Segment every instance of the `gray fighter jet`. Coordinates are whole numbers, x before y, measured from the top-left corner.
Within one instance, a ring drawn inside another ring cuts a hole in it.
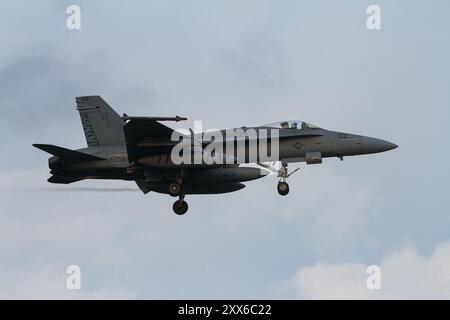
[[[180,117],[133,117],[125,114],[121,117],[99,96],[76,97],[77,109],[80,115],[88,147],[76,150],[69,149],[47,144],[34,144],[33,146],[53,155],[48,161],[51,175],[47,182],[61,184],[68,184],[87,179],[116,179],[134,181],[145,194],[151,191],[168,194],[179,198],[173,205],[174,213],[181,215],[187,212],[188,206],[184,199],[186,194],[215,194],[233,192],[245,187],[244,182],[261,178],[274,171],[278,178],[278,193],[284,196],[289,193],[288,179],[295,171],[288,173],[288,163],[305,162],[309,164],[320,164],[323,158],[336,157],[342,159],[347,156],[351,156],[383,152],[397,148],[394,143],[374,138],[341,132],[330,131],[302,121],[292,120],[254,127],[243,127],[235,129],[244,134],[243,143],[239,143],[239,135],[229,137],[230,129],[206,133],[195,133],[191,130],[187,133],[180,133],[160,123],[160,121],[181,121],[187,119]],[[195,153],[201,153],[212,146],[232,146],[221,151],[213,150],[214,159],[221,161],[207,161],[203,156],[199,161],[178,163],[174,157],[174,149],[181,145],[184,137],[186,141],[183,146],[189,148],[175,154],[186,158],[188,152],[189,160],[195,158]],[[271,153],[261,157],[259,150],[270,147]],[[256,158],[250,156],[252,146],[256,146],[257,153]],[[249,163],[254,163],[255,167],[245,166]],[[216,138],[222,136],[223,140]]]

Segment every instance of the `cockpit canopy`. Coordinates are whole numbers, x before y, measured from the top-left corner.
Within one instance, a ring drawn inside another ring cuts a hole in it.
[[[306,122],[298,120],[285,120],[287,121],[283,121],[264,125],[264,127],[278,128],[281,129],[320,129],[319,127],[312,124],[310,124]]]

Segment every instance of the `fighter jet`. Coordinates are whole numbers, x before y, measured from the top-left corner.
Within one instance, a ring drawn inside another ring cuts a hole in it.
[[[233,192],[245,188],[244,182],[261,178],[273,173],[278,177],[277,192],[284,197],[289,193],[288,178],[299,169],[288,172],[288,163],[303,162],[310,164],[321,164],[323,158],[335,157],[341,160],[345,157],[383,152],[397,148],[396,144],[380,139],[348,133],[327,130],[300,120],[283,121],[260,126],[196,133],[192,131],[182,133],[162,124],[162,121],[182,121],[187,119],[182,117],[137,117],[125,115],[120,116],[99,96],[76,97],[76,103],[80,116],[87,144],[86,148],[74,150],[48,144],[32,144],[36,147],[52,155],[48,162],[51,176],[47,182],[59,184],[68,184],[87,179],[117,179],[135,182],[145,195],[151,191],[170,195],[178,198],[173,205],[174,212],[179,215],[185,214],[189,208],[184,196],[194,194],[216,194]],[[212,150],[213,160],[204,156],[205,150]],[[241,140],[238,135],[229,135],[229,132],[240,132],[245,137]],[[199,153],[202,155],[199,161],[189,161]],[[251,148],[256,146],[256,156],[251,156]],[[259,152],[264,149],[272,152]],[[248,167],[251,162],[255,167]]]

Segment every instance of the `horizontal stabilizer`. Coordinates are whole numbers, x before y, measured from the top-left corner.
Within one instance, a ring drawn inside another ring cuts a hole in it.
[[[33,144],[33,146],[48,153],[61,158],[75,160],[103,160],[105,159],[99,157],[84,153],[68,149],[52,145],[44,144]]]
[[[62,184],[68,184],[83,180],[85,179],[82,177],[74,177],[57,175],[53,175],[47,180],[49,183]]]

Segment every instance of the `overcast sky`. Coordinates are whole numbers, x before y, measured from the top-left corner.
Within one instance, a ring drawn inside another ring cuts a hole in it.
[[[0,3],[0,167],[0,298],[419,298],[450,298],[450,206],[447,198],[450,190],[449,154],[450,84],[450,3],[446,1],[271,1],[267,0],[225,1],[22,1]],[[325,160],[322,165],[305,166],[290,179],[291,192],[286,198],[277,195],[275,176],[252,182],[240,192],[223,195],[188,197],[190,211],[182,218],[172,213],[172,197],[152,193],[144,195],[138,191],[101,192],[69,190],[74,187],[111,188],[136,188],[132,182],[83,181],[71,186],[48,185],[47,154],[31,147],[31,143],[49,143],[75,149],[86,145],[75,103],[75,96],[99,94],[121,114],[189,117],[186,127],[201,119],[206,127],[225,128],[262,124],[285,119],[300,119],[330,129],[372,136],[395,142],[400,147],[390,152],[368,156]],[[382,290],[370,291],[366,288],[366,266],[375,264],[382,268]],[[366,28],[366,9],[371,3],[381,6],[382,30],[370,31]],[[66,266],[78,264],[82,271],[82,290],[66,290]],[[66,9],[71,3],[81,6],[81,30],[66,29]]]

